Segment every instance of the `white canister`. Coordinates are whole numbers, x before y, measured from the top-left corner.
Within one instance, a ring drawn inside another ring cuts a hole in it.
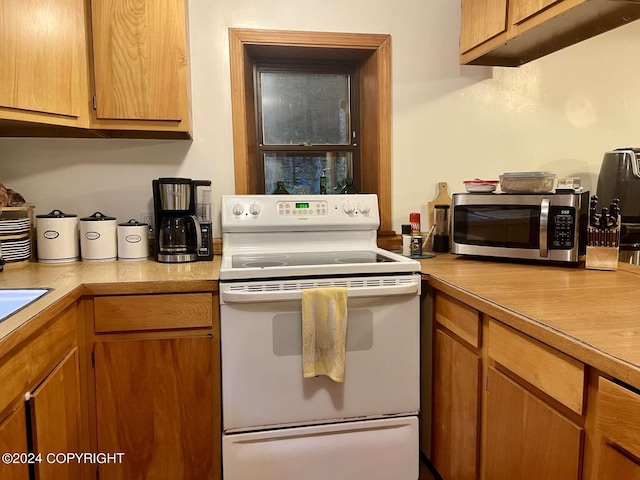
[[[66,214],[60,210],[55,209],[48,214],[36,215],[36,229],[38,261],[45,263],[54,263],[71,262],[79,260],[80,254],[78,228],[78,219],[76,214]]]
[[[99,212],[95,212],[94,214],[88,217],[84,217],[80,219],[80,242],[81,256],[83,261],[107,261],[116,260],[117,256],[117,238],[116,231],[117,229],[116,218],[107,216]]]
[[[146,260],[149,255],[149,225],[145,223],[141,223],[134,219],[130,219],[128,222],[118,224],[117,230],[118,244],[118,259],[128,261]]]

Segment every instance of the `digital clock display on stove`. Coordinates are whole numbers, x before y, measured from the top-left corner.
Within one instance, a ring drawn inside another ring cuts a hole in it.
[[[309,203],[300,203],[296,202],[295,204],[295,208],[298,209],[308,209],[309,207]]]

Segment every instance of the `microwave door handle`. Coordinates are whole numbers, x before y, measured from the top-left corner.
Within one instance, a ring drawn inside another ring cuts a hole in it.
[[[548,257],[548,246],[547,237],[549,217],[549,213],[550,199],[542,199],[541,203],[540,220],[539,238],[540,248],[540,257]]]

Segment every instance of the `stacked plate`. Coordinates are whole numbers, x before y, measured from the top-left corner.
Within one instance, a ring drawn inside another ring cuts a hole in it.
[[[19,219],[0,219],[0,235],[4,236],[15,235],[26,233],[30,231],[30,218],[21,218]]]
[[[31,256],[31,241],[29,237],[24,239],[10,240],[4,240],[0,239],[0,245],[2,249],[2,255],[5,260],[9,262],[29,260]]]
[[[495,180],[485,180],[476,179],[472,180],[468,180],[463,182],[463,183],[468,193],[490,193],[495,191],[499,182]]]

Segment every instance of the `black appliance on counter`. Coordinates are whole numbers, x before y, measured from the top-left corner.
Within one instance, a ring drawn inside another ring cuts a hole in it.
[[[211,260],[213,255],[210,213],[210,181],[192,180],[188,178],[167,177],[157,179],[152,182],[156,231],[155,242],[155,258],[158,262],[167,263],[183,263],[204,260]],[[208,222],[200,222],[198,217],[203,209],[198,203],[199,199],[205,199],[209,201]],[[208,196],[198,191],[202,188],[208,188],[209,192]]]
[[[607,206],[615,198],[620,199],[621,217],[620,261],[636,264],[640,264],[640,148],[619,148],[605,153],[598,178],[597,189],[598,202]]]

